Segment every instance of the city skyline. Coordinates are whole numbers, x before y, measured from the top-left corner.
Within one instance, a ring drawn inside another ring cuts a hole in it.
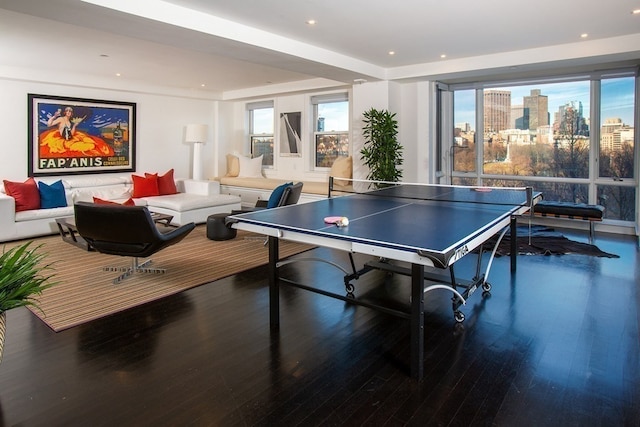
[[[524,97],[530,95],[532,89],[541,89],[541,95],[548,96],[548,105],[551,125],[555,114],[561,106],[573,101],[581,101],[585,112],[585,118],[590,118],[586,112],[590,112],[590,81],[581,81],[579,82],[542,84],[536,85],[495,87],[487,90],[493,90],[510,91],[512,105],[522,105]],[[602,80],[601,113],[601,121],[611,118],[620,118],[624,124],[634,127],[634,79],[630,77]],[[455,123],[468,123],[475,132],[475,90],[455,91]]]

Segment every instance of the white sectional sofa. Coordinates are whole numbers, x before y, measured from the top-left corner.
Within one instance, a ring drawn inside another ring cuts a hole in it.
[[[132,182],[130,177],[97,177],[62,178],[67,206],[47,209],[28,210],[16,212],[14,198],[5,193],[4,188],[0,185],[0,241],[9,241],[51,234],[58,232],[55,218],[74,215],[73,203],[79,201],[93,201],[93,197],[112,201],[123,202],[132,196]],[[150,211],[173,215],[172,224],[179,225],[190,222],[205,223],[208,216],[217,213],[229,212],[241,208],[241,200],[238,196],[220,193],[220,182],[210,181],[179,180],[175,181],[178,194],[156,196],[133,199],[136,205],[147,205]],[[47,179],[48,184],[58,179]]]

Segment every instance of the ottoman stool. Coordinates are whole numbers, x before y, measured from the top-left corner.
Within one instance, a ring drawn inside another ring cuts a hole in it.
[[[220,241],[227,240],[235,238],[237,234],[237,230],[233,228],[227,226],[225,223],[226,217],[231,213],[219,213],[208,216],[206,226],[206,232],[207,238],[211,240]]]

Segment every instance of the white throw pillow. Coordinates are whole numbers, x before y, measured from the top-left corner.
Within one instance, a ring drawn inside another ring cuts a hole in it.
[[[263,155],[259,155],[261,156],[255,158],[251,158],[243,156],[238,156],[239,162],[239,170],[238,177],[251,178],[262,178],[262,163]]]

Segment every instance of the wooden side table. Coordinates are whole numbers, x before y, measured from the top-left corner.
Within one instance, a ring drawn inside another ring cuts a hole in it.
[[[168,214],[161,213],[155,212],[150,212],[151,216],[151,217],[156,224],[160,224],[165,226],[168,227],[172,226],[171,223],[173,216]]]
[[[93,250],[86,240],[79,235],[77,229],[75,222],[75,217],[71,216],[71,217],[56,218],[55,221],[59,230],[62,239],[67,242],[84,250],[89,251]]]

